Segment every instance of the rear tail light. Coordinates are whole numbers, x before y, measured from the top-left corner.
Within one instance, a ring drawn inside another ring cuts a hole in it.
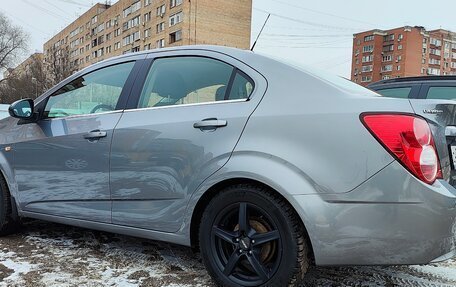
[[[401,114],[364,114],[361,117],[363,123],[366,127],[377,140],[404,166],[415,176],[426,183],[431,184],[439,177],[441,177],[441,169],[437,153],[431,131],[427,122],[423,119],[417,116]]]

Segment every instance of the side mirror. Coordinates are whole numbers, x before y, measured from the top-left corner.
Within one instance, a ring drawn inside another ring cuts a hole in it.
[[[34,115],[34,103],[32,99],[22,99],[24,100],[19,100],[11,104],[8,110],[10,116],[21,119],[32,119]]]

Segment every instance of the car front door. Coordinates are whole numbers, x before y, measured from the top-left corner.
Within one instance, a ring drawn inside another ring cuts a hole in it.
[[[228,160],[250,116],[263,96],[266,89],[265,79],[252,69],[228,56],[213,52],[193,51],[152,53],[149,60],[153,60],[150,69],[144,71],[144,85],[139,86],[130,98],[137,101],[129,104],[131,109],[125,111],[114,132],[111,157],[112,222],[117,224],[167,232],[174,232],[179,229],[190,196],[204,180],[223,166]]]
[[[132,60],[104,67],[85,74],[65,83],[37,105],[40,115],[38,120],[33,123],[18,124],[17,134],[19,138],[12,145],[14,160],[13,166],[17,185],[21,210],[27,212],[104,222],[111,222],[111,202],[109,186],[109,153],[113,130],[120,118],[123,110],[121,106],[122,99],[128,97],[130,90],[127,83],[134,81],[133,69],[138,69],[139,62]]]

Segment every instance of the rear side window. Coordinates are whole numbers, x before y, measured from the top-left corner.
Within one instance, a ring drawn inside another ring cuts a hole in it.
[[[159,107],[162,106],[203,103],[235,99],[247,99],[253,91],[253,82],[245,75],[232,66],[223,62],[211,58],[199,57],[175,57],[171,58],[161,58],[154,61],[145,82],[137,108]]]
[[[375,91],[377,92],[383,96],[385,97],[400,98],[408,98],[412,89],[412,87],[402,87],[400,88],[392,88],[377,90]]]
[[[439,99],[456,100],[456,87],[430,87],[427,94],[427,99]]]

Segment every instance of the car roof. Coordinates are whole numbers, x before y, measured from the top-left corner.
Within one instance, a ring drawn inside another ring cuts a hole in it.
[[[450,81],[455,81],[456,83],[456,76],[450,76],[444,75],[446,76],[429,76],[407,77],[395,78],[391,79],[383,80],[368,85],[368,87],[372,87],[381,86],[389,84],[402,83],[414,83],[435,82],[439,81],[443,82]]]
[[[189,50],[187,51],[196,50],[201,50],[218,52],[227,54],[240,53],[250,54],[254,54],[254,52],[247,50],[240,49],[231,47],[212,45],[186,45],[182,46],[178,46],[159,48],[132,53],[128,53],[123,55],[113,57],[99,62],[102,63],[129,57],[133,55],[144,55],[156,53],[160,53],[170,51],[182,51]]]

